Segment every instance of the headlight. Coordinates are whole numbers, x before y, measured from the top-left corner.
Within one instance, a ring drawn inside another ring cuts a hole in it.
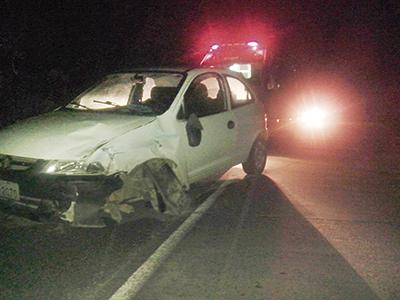
[[[307,109],[302,112],[299,117],[299,120],[302,125],[307,128],[313,128],[317,129],[320,128],[325,127],[327,120],[328,115],[326,111],[322,109],[317,107],[312,107],[314,108]]]
[[[93,162],[88,164],[84,162],[80,161],[51,161],[46,164],[43,170],[43,173],[50,174],[76,175],[98,175],[104,173],[105,169],[99,162]]]

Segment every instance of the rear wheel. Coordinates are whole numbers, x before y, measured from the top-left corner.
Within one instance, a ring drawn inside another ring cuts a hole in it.
[[[261,175],[264,170],[266,164],[267,158],[267,145],[265,140],[261,138],[257,138],[252,147],[249,157],[248,157],[247,161],[242,163],[243,169],[247,174],[252,175]]]

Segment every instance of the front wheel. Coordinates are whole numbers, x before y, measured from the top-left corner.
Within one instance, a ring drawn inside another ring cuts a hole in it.
[[[266,164],[267,158],[267,145],[265,140],[261,138],[257,138],[253,145],[248,158],[247,161],[242,163],[243,169],[247,174],[252,175],[261,175],[264,170]]]

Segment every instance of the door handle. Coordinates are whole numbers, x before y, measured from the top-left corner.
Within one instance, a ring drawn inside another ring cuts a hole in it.
[[[233,129],[235,127],[235,123],[231,120],[229,120],[227,124],[228,129]]]

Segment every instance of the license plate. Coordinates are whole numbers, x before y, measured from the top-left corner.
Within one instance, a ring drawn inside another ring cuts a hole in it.
[[[13,182],[0,180],[0,199],[4,199],[11,200],[20,201],[19,188],[18,184]]]

